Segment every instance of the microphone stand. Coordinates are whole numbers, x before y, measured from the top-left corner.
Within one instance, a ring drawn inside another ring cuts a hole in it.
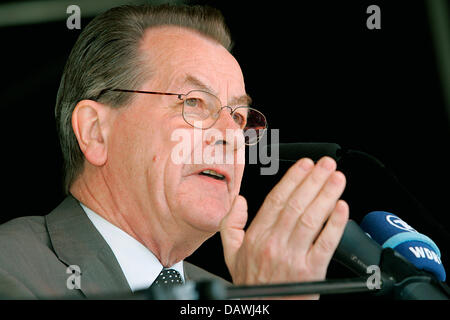
[[[234,286],[227,289],[227,299],[248,298],[279,297],[290,296],[294,296],[316,294],[339,294],[363,292],[378,291],[378,289],[369,289],[366,278],[360,277],[362,278],[355,278],[312,282],[293,283],[269,285],[247,286]]]
[[[167,288],[151,288],[141,291],[135,292],[130,299],[145,300],[223,300],[228,299],[263,298],[293,296],[316,294],[340,294],[362,292],[368,292],[381,291],[377,289],[369,289],[366,277],[357,278],[319,281],[312,282],[286,283],[263,285],[241,286],[227,286],[218,280],[209,280],[194,282],[189,282],[182,286],[175,286]]]

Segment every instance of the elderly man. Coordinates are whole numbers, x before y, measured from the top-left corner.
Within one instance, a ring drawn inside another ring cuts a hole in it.
[[[83,30],[68,59],[57,97],[56,115],[65,166],[67,198],[48,215],[41,217],[21,217],[0,226],[0,297],[8,298],[90,298],[119,293],[129,293],[155,285],[216,277],[206,271],[183,261],[211,236],[220,231],[226,263],[234,284],[254,284],[324,280],[329,262],[342,235],[348,216],[348,205],[340,199],[345,186],[345,176],[336,170],[336,163],[330,158],[322,158],[317,164],[306,158],[298,161],[267,196],[264,203],[246,231],[247,209],[245,199],[238,194],[245,165],[237,159],[245,143],[235,143],[225,131],[232,130],[246,136],[246,144],[256,143],[261,136],[246,134],[266,127],[265,116],[250,106],[239,64],[230,53],[231,41],[221,14],[212,8],[180,6],[126,6],[112,9],[97,17]],[[178,129],[192,137],[188,157],[199,151],[231,154],[232,162],[210,164],[192,161],[175,161],[173,151],[179,142],[172,136]],[[223,134],[221,138],[206,134],[212,130]],[[195,134],[196,129],[202,133],[200,140]]]

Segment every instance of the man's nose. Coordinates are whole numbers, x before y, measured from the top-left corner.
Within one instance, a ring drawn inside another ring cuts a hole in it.
[[[217,115],[216,115],[218,118],[214,126],[215,128],[220,130],[233,129],[240,129],[236,122],[234,120],[232,114],[233,110],[232,108],[228,106],[224,106],[219,110]]]
[[[223,139],[215,139],[214,141],[210,141],[210,143],[214,143],[216,145],[221,144],[225,146],[232,145],[234,150],[240,149],[244,144],[244,139],[243,135],[242,130],[238,124],[234,120],[232,114],[233,110],[230,106],[226,106],[221,109],[217,115],[218,119],[212,128],[219,131]]]

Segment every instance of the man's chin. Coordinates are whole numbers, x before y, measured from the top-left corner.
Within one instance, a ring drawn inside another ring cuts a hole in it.
[[[201,231],[214,234],[220,230],[220,225],[223,219],[228,213],[229,209],[224,207],[223,205],[219,206],[211,206],[207,208],[199,204],[196,211],[191,209],[188,217],[191,225],[195,228]]]

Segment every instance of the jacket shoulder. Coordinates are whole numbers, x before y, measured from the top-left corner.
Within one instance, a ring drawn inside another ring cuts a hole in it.
[[[5,233],[16,233],[33,231],[38,233],[46,231],[45,224],[45,220],[44,216],[25,216],[21,217],[15,218],[0,225],[0,235],[3,235]]]
[[[30,216],[17,218],[0,225],[0,268],[13,271],[16,264],[21,263],[28,262],[29,258],[43,251],[49,251],[51,246],[45,223],[45,218],[42,216]]]
[[[63,262],[59,260],[53,248],[47,228],[46,216],[28,216],[14,219],[0,225],[0,299],[53,299],[54,297],[67,298],[79,298],[81,294],[80,290],[68,290],[67,283],[67,267]]]
[[[21,217],[13,219],[5,223],[0,225],[0,244],[2,247],[8,245],[8,246],[16,244],[24,244],[29,245],[36,244],[36,241],[41,242],[45,242],[48,238],[48,233],[46,228],[44,216],[29,216],[25,217]]]

